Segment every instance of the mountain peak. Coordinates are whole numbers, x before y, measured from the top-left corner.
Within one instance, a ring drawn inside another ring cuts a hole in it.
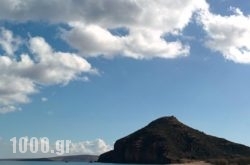
[[[175,123],[180,123],[180,121],[174,116],[166,116],[159,118],[155,120],[148,124],[151,125],[156,124],[160,124]]]
[[[143,128],[127,136],[116,141],[114,146],[114,150],[108,152],[101,155],[97,161],[111,163],[130,163],[157,164],[180,163],[187,161],[208,161],[212,160],[219,161],[222,159],[231,161],[245,161],[250,162],[250,149],[249,147],[231,142],[224,139],[211,136],[190,127],[182,123],[174,116],[167,116],[156,119]]]

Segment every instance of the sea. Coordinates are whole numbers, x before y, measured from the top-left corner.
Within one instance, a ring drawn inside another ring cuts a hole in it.
[[[97,163],[81,162],[54,162],[38,161],[0,161],[0,165],[116,165],[116,164],[110,163]],[[117,165],[121,165],[119,164],[117,164]],[[127,164],[122,164],[125,165]],[[131,165],[130,163],[129,165]],[[173,163],[172,165],[174,165]],[[196,163],[195,165],[197,165]]]
[[[121,164],[107,163],[97,163],[81,162],[55,162],[39,161],[0,161],[0,165],[121,165]],[[180,164],[178,164],[179,165],[211,165],[206,163],[201,162],[197,162],[197,163]],[[124,165],[132,165],[130,164],[123,164]],[[173,165],[177,165],[177,164],[170,164]],[[135,163],[134,165],[136,165]],[[141,163],[140,165],[142,165]]]
[[[0,165],[113,165],[115,164],[104,163],[106,164],[102,163],[96,163],[80,162],[54,162],[38,161],[0,161]]]

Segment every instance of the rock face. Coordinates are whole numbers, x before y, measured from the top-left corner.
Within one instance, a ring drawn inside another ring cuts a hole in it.
[[[214,137],[189,127],[178,121],[174,116],[160,118],[152,122],[145,127],[121,139],[117,140],[114,146],[114,150],[105,153],[100,156],[98,162],[115,163],[125,163],[156,164],[179,163],[202,160],[204,161],[217,162],[232,162],[236,163],[243,160],[243,164],[250,161],[250,148],[246,146],[234,143],[221,138]]]

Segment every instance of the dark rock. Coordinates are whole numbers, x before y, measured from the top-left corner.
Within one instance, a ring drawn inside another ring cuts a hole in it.
[[[156,120],[152,122],[145,127],[121,139],[117,140],[114,146],[114,150],[108,152],[100,155],[98,162],[115,163],[132,163],[155,164],[178,163],[203,160],[204,161],[208,161],[215,162],[221,160],[239,160],[250,161],[250,148],[246,146],[239,144],[234,143],[224,139],[211,136],[199,131],[189,127],[178,121],[174,116],[168,117],[163,117]]]

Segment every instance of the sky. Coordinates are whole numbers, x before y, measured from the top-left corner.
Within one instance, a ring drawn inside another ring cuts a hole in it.
[[[250,10],[248,2],[241,0],[198,0],[178,0],[174,1],[168,0],[85,0],[81,1],[73,0],[45,0],[41,1],[29,0],[1,0],[0,6],[0,158],[28,156],[20,154],[12,154],[11,138],[16,137],[48,137],[52,143],[59,139],[72,140],[70,154],[99,154],[112,149],[113,145],[116,140],[133,132],[159,117],[174,115],[182,122],[201,131],[239,143],[250,146],[250,134],[249,130],[250,118],[250,53]]]

